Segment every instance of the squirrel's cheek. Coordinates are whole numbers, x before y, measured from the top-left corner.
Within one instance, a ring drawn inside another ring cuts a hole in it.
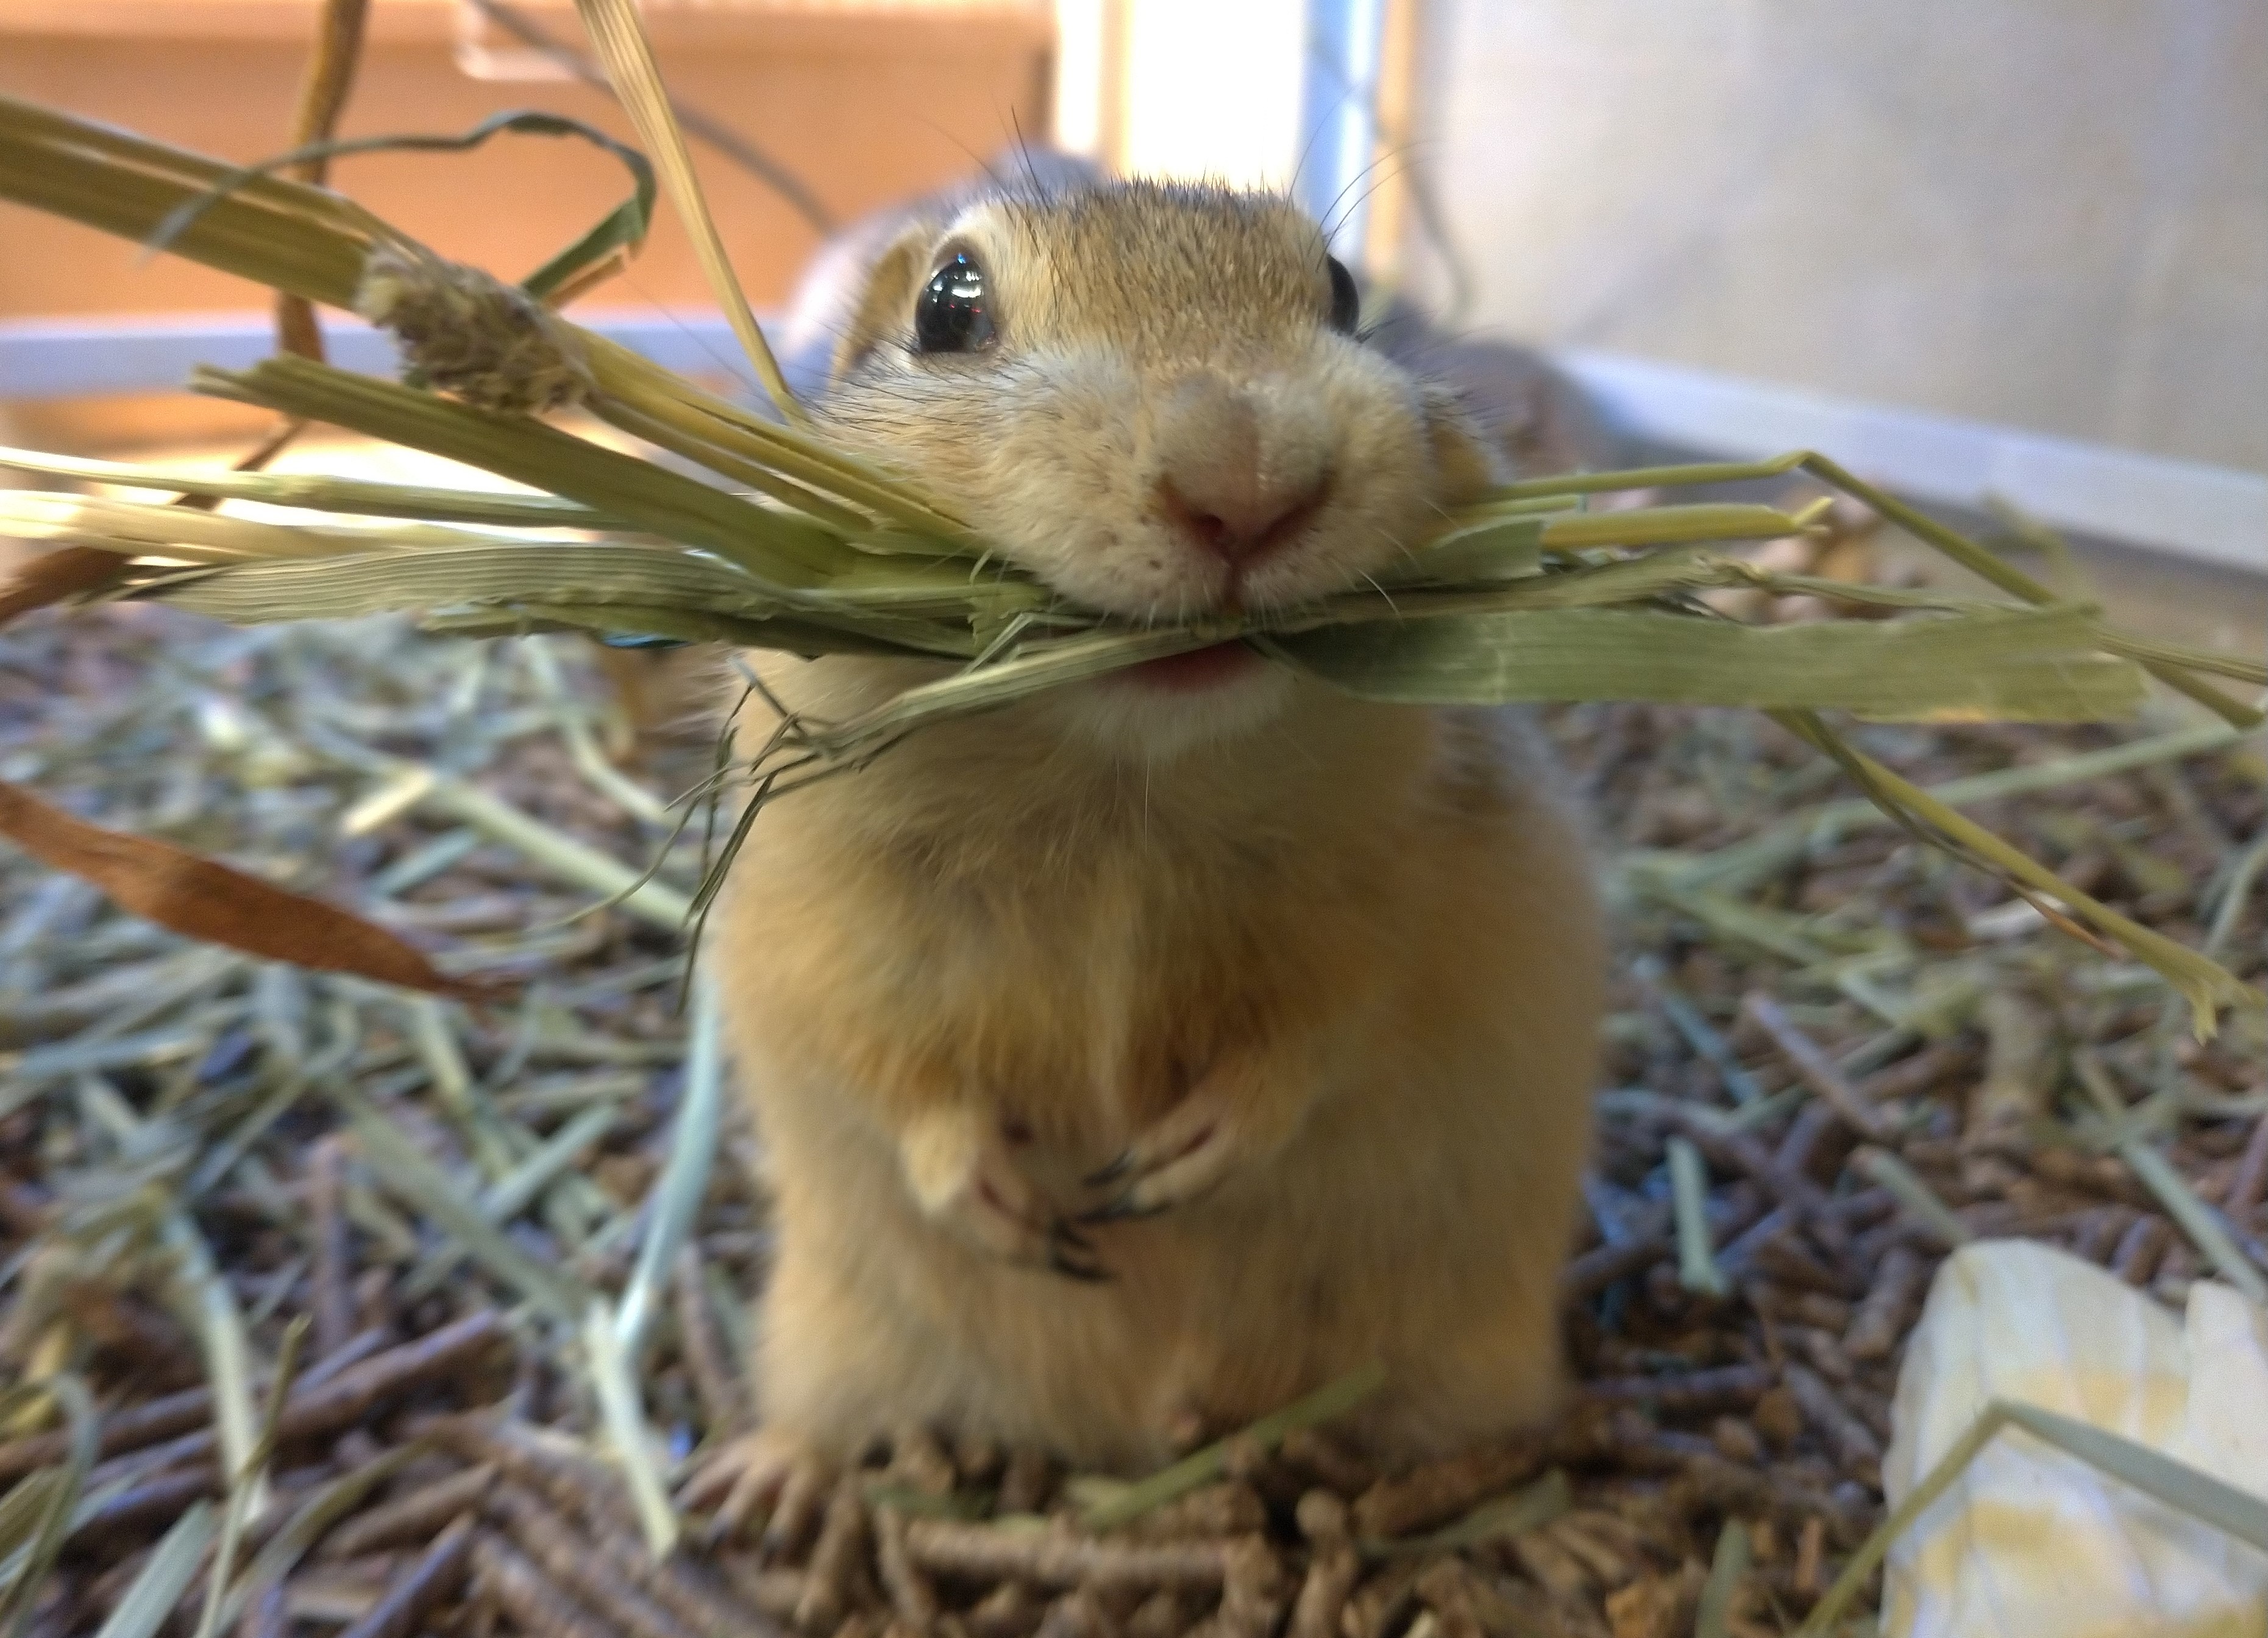
[[[1426,393],[1425,436],[1430,445],[1437,486],[1436,501],[1444,507],[1453,507],[1469,503],[1501,481],[1494,457],[1462,410],[1445,393]]]
[[[1064,369],[1050,371],[1010,403],[994,402],[981,430],[969,440],[979,463],[965,502],[965,515],[1020,564],[1054,580],[1061,570],[1093,555],[1113,533],[1137,522],[1141,512],[1138,405],[1134,393],[1103,372]]]

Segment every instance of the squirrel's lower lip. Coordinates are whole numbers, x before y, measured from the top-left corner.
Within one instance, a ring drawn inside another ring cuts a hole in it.
[[[1214,687],[1265,664],[1263,657],[1242,642],[1232,641],[1130,666],[1116,675],[1129,683],[1168,691],[1192,691]]]

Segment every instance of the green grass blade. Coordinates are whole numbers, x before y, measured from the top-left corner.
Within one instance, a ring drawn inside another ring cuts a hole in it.
[[[1729,577],[1721,562],[1705,554],[1705,542],[1666,547],[1639,556],[1528,576],[1492,586],[1416,590],[1383,597],[1362,592],[1333,599],[1311,613],[1294,613],[1264,622],[1269,631],[1289,633],[1366,622],[1414,621],[1446,615],[1639,605],[1657,597],[1724,584]]]
[[[682,1091],[666,1165],[658,1181],[638,1260],[622,1294],[614,1324],[624,1354],[635,1365],[660,1306],[677,1254],[690,1233],[708,1184],[719,1136],[723,1102],[720,1002],[714,981],[704,976],[695,981]]]
[[[577,9],[600,55],[620,100],[660,168],[664,185],[691,239],[711,288],[776,405],[792,423],[805,415],[787,386],[730,263],[633,0],[578,0]]]
[[[0,468],[103,484],[331,513],[437,522],[598,531],[622,528],[621,521],[552,496],[505,494],[395,484],[318,475],[255,473],[183,473],[158,467],[0,447]]]
[[[0,96],[0,197],[140,242],[182,203],[211,190],[233,167],[192,152],[12,99]],[[394,235],[362,208],[322,188],[263,177],[231,194],[185,228],[171,247],[173,253],[289,293],[342,308],[350,308],[369,248]]]
[[[2263,1007],[2268,999],[2210,959],[2121,914],[2066,882],[2016,848],[1851,746],[1810,711],[1774,712],[1784,726],[1841,762],[1881,808],[1913,824],[1925,837],[1933,833],[2030,891],[2061,903],[2080,921],[2122,945],[2158,973],[2191,1004],[2195,1032],[2203,1039],[2215,1032],[2219,1006]]]
[[[156,589],[159,599],[211,618],[247,625],[282,621],[350,619],[372,613],[494,604],[549,603],[605,605],[640,601],[754,621],[783,613],[782,595],[721,562],[666,548],[613,543],[493,542],[410,553],[379,550],[315,561],[258,563],[219,572],[185,575]]]
[[[1250,1425],[1241,1433],[1207,1446],[1147,1478],[1130,1485],[1083,1513],[1080,1523],[1088,1530],[1099,1532],[1119,1527],[1224,1473],[1231,1447],[1248,1441],[1270,1451],[1292,1435],[1347,1414],[1384,1386],[1388,1376],[1383,1365],[1373,1365],[1351,1373]]]
[[[233,1570],[240,1538],[265,1490],[264,1471],[276,1442],[278,1423],[298,1369],[299,1356],[313,1320],[303,1314],[287,1333],[269,1391],[269,1400],[258,1440],[243,1465],[232,1469],[226,1475],[226,1498],[202,1611],[195,1638],[214,1638],[218,1630],[227,1583]]]
[[[400,1134],[360,1093],[340,1083],[329,1091],[348,1114],[369,1164],[389,1187],[425,1214],[475,1260],[520,1296],[533,1300],[553,1318],[572,1326],[590,1301],[590,1294],[572,1276],[541,1264],[486,1219],[438,1166]]]
[[[1662,488],[1676,488],[1756,481],[1786,474],[1807,459],[1806,452],[1799,452],[1760,461],[1676,464],[1594,474],[1570,474],[1518,482],[1491,489],[1479,503],[1484,505],[1506,502]]]
[[[1825,1638],[1835,1630],[1901,1535],[1962,1476],[1987,1443],[2006,1425],[2008,1406],[2001,1400],[1988,1404],[1963,1434],[1856,1550],[1801,1626],[1795,1638]]]
[[[53,1467],[36,1470],[14,1484],[0,1500],[0,1578],[12,1577],[20,1572],[24,1550],[36,1535],[62,1473]],[[27,1401],[41,1392],[39,1385],[27,1385],[22,1391]]]
[[[2268,687],[2268,662],[2240,655],[2224,653],[2179,643],[2146,639],[2115,632],[2106,634],[2106,646],[2113,651],[2144,665],[2170,666],[2220,676],[2257,686]]]
[[[603,1304],[593,1302],[583,1330],[585,1355],[608,1439],[623,1474],[651,1553],[658,1561],[674,1549],[680,1526],[654,1450],[655,1442],[642,1408],[630,1353]]]
[[[1727,1520],[1722,1528],[1713,1554],[1712,1568],[1699,1599],[1694,1638],[1729,1638],[1733,1604],[1742,1581],[1748,1572],[1751,1557],[1751,1544],[1746,1526],[1737,1520]]]
[[[70,1431],[69,1455],[48,1487],[22,1565],[0,1606],[0,1630],[8,1638],[19,1638],[26,1632],[37,1607],[39,1590],[59,1555],[70,1530],[73,1511],[99,1451],[99,1428],[91,1399],[76,1376],[63,1372],[43,1385],[63,1407]]]
[[[1389,586],[1500,581],[1534,574],[1540,569],[1543,522],[1536,517],[1513,517],[1491,519],[1456,527],[1425,544],[1378,579]]]
[[[215,1431],[225,1475],[250,1470],[258,1442],[257,1412],[252,1387],[251,1344],[244,1317],[232,1288],[221,1274],[204,1239],[186,1211],[176,1208],[166,1214],[161,1238],[176,1261],[174,1303],[198,1337],[213,1398]],[[253,1502],[264,1505],[264,1484],[254,1478]]]
[[[613,635],[644,635],[679,641],[773,649],[799,655],[850,653],[905,657],[905,645],[838,628],[792,620],[755,621],[704,613],[628,604],[559,604],[530,602],[499,610],[445,611],[424,619],[423,628],[434,633],[468,637],[490,637],[578,631]],[[923,651],[963,658],[970,652],[967,643],[943,640]]]
[[[1723,1035],[1708,1022],[1699,1009],[1672,980],[1660,958],[1648,954],[1632,963],[1632,972],[1689,1046],[1712,1068],[1736,1104],[1749,1105],[1763,1102],[1766,1095]]]
[[[144,582],[140,594],[239,625],[351,616],[388,611],[429,612],[458,634],[515,634],[545,620],[583,628],[770,648],[801,654],[843,651],[969,659],[976,648],[968,613],[999,615],[1025,599],[1023,588],[1011,584],[984,588],[967,600],[911,578],[848,590],[777,592],[713,561],[633,544],[531,543],[438,548],[420,554],[379,552],[309,562],[233,565]]]
[[[2203,1201],[2171,1162],[2133,1127],[2149,1105],[2128,1108],[2098,1054],[2084,1048],[2073,1054],[2072,1069],[2112,1132],[2125,1131],[2115,1140],[2116,1151],[2222,1277],[2255,1305],[2268,1306],[2268,1281],[2236,1245],[2219,1215]],[[2208,940],[2208,953],[2216,946]]]
[[[1946,782],[1926,793],[1938,802],[1955,808],[2054,790],[2173,760],[2223,752],[2244,742],[2249,731],[2213,721],[2094,751]],[[1835,835],[1849,829],[1897,822],[1898,816],[1869,796],[1822,804],[1776,825],[1749,841],[1695,858],[1681,870],[1681,879],[1697,885],[1717,885],[1728,890],[1760,878],[1800,854],[1816,838]]]
[[[2057,594],[1979,545],[1910,505],[1864,482],[1830,459],[1808,452],[1800,459],[1802,468],[1862,503],[1994,586],[2037,606],[2055,602]],[[2145,664],[2154,676],[2220,715],[2233,725],[2253,726],[2267,719],[2261,709],[2237,702],[2176,665],[2154,659]]]
[[[2087,611],[1984,613],[1851,626],[1825,623],[1757,628],[1653,611],[1594,610],[1476,614],[1328,629],[1278,640],[1294,661],[1362,697],[1402,702],[1486,704],[1554,700],[1628,700],[1662,703],[1852,710],[1874,720],[2007,719],[2089,722],[2130,713],[2140,703],[2141,677],[2132,665],[2095,652],[2095,621]]]
[[[723,444],[687,433],[673,421],[617,399],[601,395],[593,400],[590,408],[609,424],[648,444],[696,463],[725,478],[766,495],[828,528],[843,534],[872,526],[869,519],[791,478],[782,475],[760,460],[747,458]]]
[[[414,1440],[396,1447],[319,1488],[298,1507],[258,1554],[224,1603],[218,1625],[225,1630],[234,1630],[243,1616],[269,1588],[281,1582],[324,1534],[364,1505],[372,1494],[428,1450],[422,1442]]]
[[[85,546],[118,553],[123,556],[156,555],[193,562],[226,563],[252,559],[317,556],[353,547],[336,533],[316,527],[288,525],[217,515],[196,509],[42,491],[0,490],[0,536],[50,547]]]
[[[2147,1447],[2066,1416],[2014,1401],[1996,1399],[1986,1404],[1971,1424],[1857,1550],[1799,1630],[1794,1638],[1828,1638],[1901,1536],[1960,1478],[1987,1443],[2007,1425],[2018,1426],[2060,1451],[2181,1513],[2268,1553],[2268,1503]]]
[[[669,932],[681,930],[692,908],[686,896],[634,870],[578,839],[546,825],[477,785],[421,764],[377,753],[336,735],[318,741],[327,753],[346,765],[389,778],[416,780],[419,800],[519,852],[558,878],[608,897],[628,914]]]
[[[1642,546],[1712,540],[1764,540],[1800,533],[1806,525],[1801,518],[1774,508],[1750,504],[1696,503],[1674,506],[1555,514],[1543,520],[1540,543],[1545,550],[1569,551],[1610,546]]]
[[[502,534],[477,527],[427,524],[384,525],[269,522],[185,507],[72,494],[0,489],[0,535],[50,547],[86,546],[130,557],[161,558],[220,568],[248,563],[293,562],[370,554],[408,561],[426,551],[476,547],[502,552],[554,544],[555,538]],[[571,536],[563,544],[583,544]]]
[[[979,555],[983,548],[961,523],[915,492],[905,481],[799,429],[768,422],[606,338],[578,333],[600,395],[673,424],[700,439],[774,468],[784,474],[862,506],[917,534],[946,542],[962,555]]]
[[[997,708],[1070,682],[1090,679],[1149,659],[1167,657],[1211,644],[1228,634],[1167,630],[1154,633],[1099,632],[1055,643],[1031,654],[908,689],[881,707],[822,735],[814,734],[833,754],[857,758],[925,722]]]
[[[1667,1146],[1679,1259],[1680,1282],[1687,1290],[1712,1296],[1723,1296],[1729,1289],[1714,1255],[1706,1214],[1706,1175],[1700,1152],[1687,1138],[1671,1135]]]
[[[662,468],[524,417],[491,413],[414,389],[287,356],[265,361],[249,372],[200,371],[193,380],[197,390],[338,426],[459,460],[625,519],[650,533],[715,552],[776,586],[814,584],[850,550],[820,529]]]
[[[473,1205],[484,1219],[500,1228],[519,1216],[587,1150],[604,1137],[621,1118],[617,1100],[609,1098],[572,1118],[517,1164],[483,1189]],[[439,1289],[467,1253],[453,1243],[433,1250],[403,1280],[401,1289],[405,1301],[416,1302]]]
[[[94,1638],[154,1638],[179,1605],[217,1530],[212,1503],[199,1500],[169,1528]]]
[[[2268,1502],[2148,1447],[2080,1421],[2030,1405],[2009,1403],[2001,1407],[2006,1420],[2065,1452],[2184,1515],[2198,1520],[2262,1552],[2268,1553]]]
[[[625,260],[641,246],[650,228],[657,187],[652,167],[644,156],[594,127],[566,116],[541,111],[512,110],[493,114],[468,131],[456,136],[394,135],[313,143],[222,176],[206,192],[179,205],[146,236],[151,249],[164,250],[208,209],[250,183],[309,161],[379,152],[462,153],[480,148],[497,135],[512,133],[583,139],[611,154],[633,173],[633,195],[522,283],[528,294],[542,300],[615,257]]]
[[[1389,1540],[1366,1539],[1359,1544],[1364,1554],[1372,1558],[1418,1557],[1508,1540],[1552,1523],[1574,1509],[1572,1487],[1565,1471],[1557,1468],[1518,1491],[1482,1502],[1462,1518],[1428,1534]]]
[[[2056,594],[1977,543],[1859,479],[1838,464],[1814,452],[1798,451],[1762,461],[1688,464],[1548,478],[1501,487],[1484,497],[1484,503],[1653,488],[1671,488],[1756,481],[1803,470],[1859,500],[1938,551],[2001,590],[2035,605],[2054,602]],[[2264,720],[2263,709],[2238,702],[2191,674],[2190,664],[2176,649],[2160,653],[2135,653],[2157,678],[2202,703],[2235,726],[2251,726]]]
[[[1905,1161],[1891,1151],[1867,1146],[1859,1151],[1853,1162],[1863,1175],[1889,1192],[1912,1218],[1930,1230],[1949,1250],[1976,1240],[1975,1232],[1939,1197]]]
[[[2119,1146],[2119,1153],[2220,1275],[2256,1305],[2268,1308],[2268,1280],[2241,1250],[2217,1214],[2198,1195],[2163,1153],[2140,1139],[2129,1139]]]

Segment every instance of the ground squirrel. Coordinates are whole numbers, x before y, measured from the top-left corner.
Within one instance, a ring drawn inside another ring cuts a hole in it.
[[[1585,844],[1534,731],[1519,715],[1366,704],[1232,644],[920,732],[857,773],[816,784],[765,811],[731,873],[713,937],[729,1039],[766,1150],[778,1238],[755,1374],[765,1431],[711,1470],[741,1511],[796,1458],[848,1460],[872,1434],[908,1423],[1049,1448],[1074,1463],[1130,1469],[1167,1456],[1178,1429],[1238,1424],[1374,1359],[1389,1378],[1348,1429],[1381,1454],[1414,1455],[1514,1427],[1549,1409],[1559,1366],[1555,1280],[1575,1220],[1603,987],[1603,936]],[[850,298],[834,307],[831,383],[814,408],[825,435],[902,472],[1068,600],[1134,624],[1231,607],[1272,609],[1361,586],[1500,470],[1454,396],[1364,343],[1356,286],[1314,222],[1276,195],[1071,177],[1011,179],[868,233]],[[748,657],[790,708],[841,718],[936,672],[910,661]]]

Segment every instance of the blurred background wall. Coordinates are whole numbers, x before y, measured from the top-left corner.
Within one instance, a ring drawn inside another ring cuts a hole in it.
[[[647,8],[658,55],[675,94],[792,173],[818,208],[819,220],[711,143],[694,142],[696,158],[739,275],[760,307],[782,302],[827,226],[958,177],[1049,121],[1053,28],[1047,0],[802,0],[662,4]],[[286,147],[298,86],[320,8],[316,0],[0,0],[0,90],[234,160],[256,161]],[[379,154],[341,159],[332,183],[448,254],[517,278],[586,230],[628,193],[628,175],[613,158],[583,143],[507,136],[469,155]],[[469,0],[372,0],[364,57],[342,123],[342,136],[458,133],[500,110],[540,107],[634,137],[609,93],[584,85],[499,27]],[[0,202],[0,327],[11,320],[130,328],[137,321],[265,311],[265,291],[173,257],[146,258],[109,236]],[[18,405],[17,437],[61,447],[207,434],[264,423],[259,412],[172,393]],[[706,311],[711,299],[684,233],[666,208],[637,261],[593,298],[599,307]],[[512,0],[512,13],[559,43],[588,50],[571,0]]]
[[[2268,471],[2268,4],[2245,0],[1905,0],[1896,5],[1760,0],[1666,5],[1652,0],[1432,0],[1409,146],[1436,187],[1472,288],[1469,320],[1560,347],[1602,349],[2187,459]],[[1418,251],[1411,270],[1437,297],[1450,290],[1440,257]]]

